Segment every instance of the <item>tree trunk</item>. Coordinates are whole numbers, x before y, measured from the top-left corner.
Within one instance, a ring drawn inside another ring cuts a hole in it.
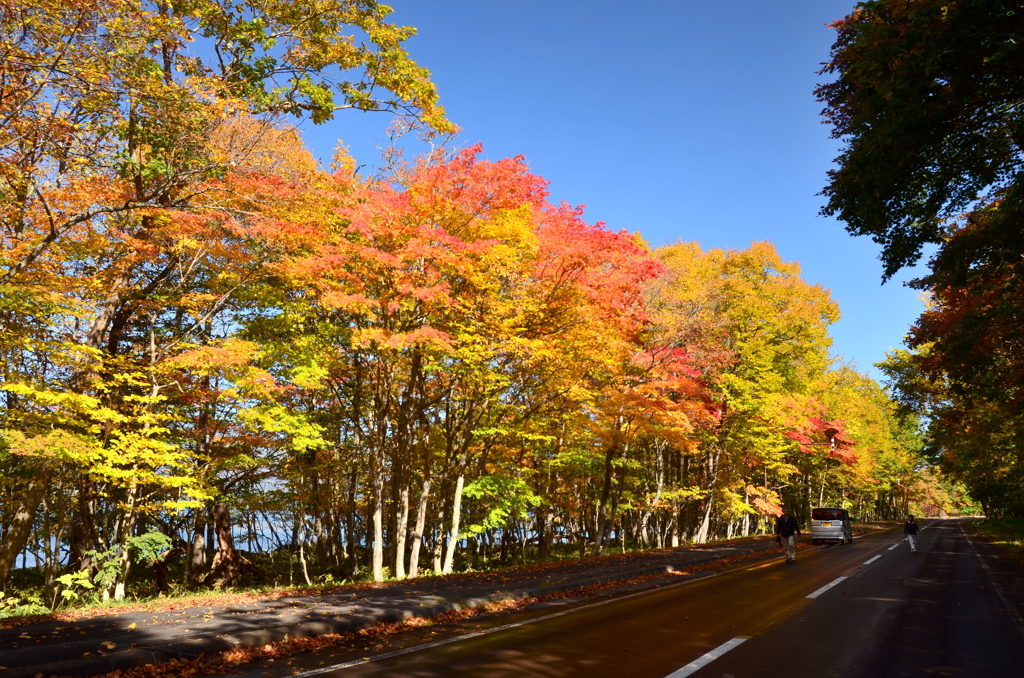
[[[138,517],[136,507],[140,492],[138,486],[132,486],[129,491],[129,495],[122,525],[118,535],[118,542],[120,549],[118,556],[120,563],[112,588],[109,588],[102,593],[105,601],[111,593],[115,601],[124,599],[126,583],[132,563],[129,545],[129,540],[134,534]]]
[[[442,570],[442,559],[444,543],[444,530],[445,510],[443,506],[438,511],[436,527],[436,540],[433,545],[432,554],[432,566],[435,574],[441,574]]]
[[[59,548],[54,549],[54,545],[61,545],[64,528],[64,521],[58,518],[56,529],[54,529],[51,510],[44,496],[42,503],[44,515],[44,535],[46,535],[44,550],[46,559],[44,589],[48,598],[52,598],[55,593],[57,571],[59,567]],[[63,514],[58,507],[57,515]]]
[[[380,582],[384,580],[383,569],[384,558],[383,545],[383,521],[384,485],[382,451],[375,450],[376,459],[373,466],[373,497],[372,520],[373,526],[372,575],[374,582]]]
[[[305,554],[306,533],[305,526],[305,516],[299,515],[298,519],[300,524],[299,537],[299,549],[298,556],[300,564],[302,568],[303,576],[305,582],[307,586],[313,586],[309,576],[307,560]]]
[[[14,514],[14,518],[0,545],[0,590],[4,590],[7,579],[14,566],[17,556],[25,547],[29,538],[35,514],[45,495],[45,491],[49,484],[49,477],[38,477],[29,482],[21,495],[21,499]]]
[[[506,526],[501,529],[501,534],[499,554],[499,561],[503,567],[506,564],[509,546],[509,528]]]
[[[348,546],[348,551],[351,558],[351,573],[353,577],[359,576],[360,564],[359,552],[360,548],[360,541],[357,535],[356,496],[357,493],[358,477],[357,469],[353,468],[350,476],[348,502],[349,507],[345,514],[346,520],[346,534]]]
[[[538,562],[545,562],[549,558],[553,539],[555,514],[549,502],[544,508],[538,508]],[[544,485],[541,495],[547,497],[552,497],[552,487],[554,483],[554,475],[552,467],[549,462],[544,480]],[[564,430],[564,426],[555,447],[556,452],[562,448]]]
[[[538,518],[538,562],[545,562],[549,558],[553,539],[554,521],[554,513],[548,509],[542,512]]]
[[[745,537],[749,536],[750,532],[750,518],[751,514],[745,513],[743,517],[743,521],[742,536]],[[749,507],[749,484],[745,487],[744,494],[744,504]]]
[[[713,502],[713,490],[707,494],[703,518],[699,529],[694,540],[696,544],[702,544],[707,543],[710,523],[710,518]]]
[[[424,531],[425,527],[431,481],[429,477],[425,477],[423,483],[417,513],[416,521],[412,541],[411,552],[409,558],[408,577],[413,578],[418,576],[419,555]]]
[[[197,507],[195,512],[192,537],[190,547],[190,557],[188,563],[189,568],[188,581],[189,585],[197,585],[206,567],[206,539],[207,517],[205,507]]]
[[[341,569],[342,563],[345,556],[340,527],[341,521],[340,513],[335,506],[329,506],[325,512],[325,538],[326,542],[325,546],[327,558],[327,569],[338,571]]]
[[[614,528],[617,511],[619,504],[619,493],[616,493],[612,503],[612,507],[609,519],[605,530],[605,534],[600,551],[601,556],[607,555],[608,548],[611,542],[611,533]],[[620,533],[617,533],[620,539],[623,552],[625,552],[625,540]]]
[[[673,498],[671,502],[671,524],[670,528],[671,532],[671,539],[670,544],[672,548],[680,547],[680,519],[679,521],[680,505],[678,499]]]
[[[402,580],[406,577],[405,565],[406,549],[406,536],[408,528],[409,490],[408,479],[403,479],[400,484],[398,501],[396,533],[394,537],[395,543],[395,577]]]
[[[224,501],[214,503],[211,511],[214,522],[214,527],[218,545],[218,549],[212,563],[210,571],[202,581],[203,585],[230,586],[237,582],[242,570],[241,561],[234,547],[231,526],[230,510]]]
[[[71,552],[69,556],[69,565],[78,570],[88,570],[92,574],[93,558],[87,554],[92,550],[103,550],[100,542],[95,523],[95,505],[92,485],[84,479],[80,479],[78,485],[78,510],[73,514],[71,532]]]
[[[720,453],[716,447],[715,451],[710,455],[709,462],[709,474],[710,480],[703,519],[695,539],[696,543],[702,544],[707,543],[710,524],[710,520],[714,499],[714,492],[717,480],[717,471],[719,455]]]
[[[459,468],[453,498],[451,528],[442,569],[442,574],[450,574],[453,567],[455,550],[458,542],[459,536],[461,505],[461,497],[464,485],[467,453],[464,449],[459,461]]]
[[[638,532],[641,540],[645,548],[650,548],[650,541],[648,531],[648,524],[651,516],[660,499],[664,483],[664,452],[662,444],[656,444],[655,466],[656,468],[656,491],[655,495],[646,508],[641,518]]]
[[[168,572],[168,563],[186,553],[185,547],[177,547],[161,554],[150,563],[150,567],[155,571],[157,582],[157,587],[161,596],[167,594],[170,590]]]
[[[605,469],[601,496],[597,509],[597,515],[596,532],[592,551],[592,555],[596,556],[602,553],[605,547],[605,542],[609,531],[606,517],[607,505],[611,492],[613,461],[617,448],[614,444],[606,450],[605,459]]]

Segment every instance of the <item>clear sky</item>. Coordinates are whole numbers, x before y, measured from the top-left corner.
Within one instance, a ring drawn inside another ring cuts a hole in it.
[[[901,284],[915,273],[905,273],[882,286],[877,244],[848,235],[839,222],[818,215],[826,172],[840,147],[822,123],[813,91],[835,35],[826,24],[851,12],[853,0],[651,0],[642,4],[611,0],[391,0],[393,22],[417,27],[419,33],[406,44],[413,57],[431,71],[451,120],[461,126],[460,145],[482,143],[489,159],[522,154],[533,171],[550,180],[551,200],[585,205],[588,221],[605,221],[611,229],[637,231],[654,247],[679,240],[699,242],[704,248],[745,248],[753,241],[772,240],[785,261],[800,261],[805,279],[829,288],[843,315],[832,328],[833,351],[870,374],[887,349],[898,346],[922,307],[916,293]],[[325,160],[340,138],[360,165],[374,166],[390,120],[389,114],[344,112],[328,125],[305,127],[305,138]]]

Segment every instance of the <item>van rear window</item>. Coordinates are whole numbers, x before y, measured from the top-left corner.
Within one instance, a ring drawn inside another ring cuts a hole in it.
[[[812,520],[839,520],[841,511],[840,509],[816,508],[812,510]]]

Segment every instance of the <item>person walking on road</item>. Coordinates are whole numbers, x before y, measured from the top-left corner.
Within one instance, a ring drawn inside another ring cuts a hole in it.
[[[910,549],[912,553],[916,553],[916,537],[918,533],[918,526],[913,515],[909,515],[904,527],[905,540],[909,542]]]
[[[778,519],[776,523],[775,530],[782,544],[787,562],[795,562],[796,549],[795,544],[796,536],[801,534],[799,523],[790,513],[789,509],[783,508],[782,514]]]

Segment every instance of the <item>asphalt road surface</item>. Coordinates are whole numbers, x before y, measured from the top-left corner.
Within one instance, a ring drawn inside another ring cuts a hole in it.
[[[724,678],[864,678],[924,676],[1024,676],[1024,625],[986,569],[958,520],[933,521],[920,533],[917,553],[910,553],[900,534],[891,531],[866,535],[851,544],[801,552],[791,565],[778,560],[746,566],[702,579],[602,600],[539,608],[443,631],[425,629],[400,636],[388,647],[364,648],[294,658],[290,667],[266,665],[244,676],[418,677],[463,676],[498,678],[509,676],[572,677],[684,678],[688,676]]]

